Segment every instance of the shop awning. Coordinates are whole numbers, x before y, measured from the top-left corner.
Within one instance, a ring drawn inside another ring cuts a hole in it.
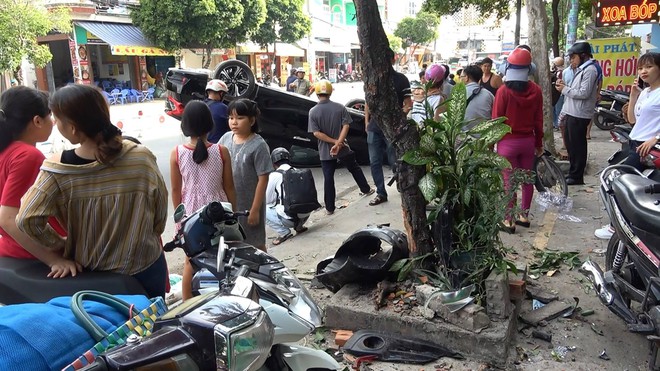
[[[351,53],[351,45],[342,46],[332,45],[328,42],[320,40],[313,40],[313,48],[315,52],[320,52],[343,53]]]
[[[170,53],[156,47],[148,40],[144,36],[138,28],[130,24],[110,23],[96,22],[76,21],[75,24],[83,28],[110,45],[113,55],[155,56],[162,55],[170,55]],[[79,38],[77,43],[81,44],[86,43],[86,41]]]

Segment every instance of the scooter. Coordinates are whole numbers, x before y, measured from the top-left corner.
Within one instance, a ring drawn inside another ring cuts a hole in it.
[[[612,224],[616,232],[610,240],[606,251],[604,272],[597,263],[590,261],[583,263],[580,270],[592,283],[602,303],[628,324],[629,331],[644,334],[651,342],[650,369],[658,369],[658,347],[660,343],[660,278],[658,273],[660,266],[660,207],[660,182],[648,178],[636,169],[626,165],[615,165],[607,168],[601,174],[600,196],[605,205]],[[639,307],[631,307],[631,300],[640,303]]]
[[[341,367],[331,356],[322,351],[286,343],[300,340],[313,331],[322,318],[320,310],[299,280],[277,259],[243,242],[224,242],[242,233],[237,218],[249,214],[245,212],[232,212],[230,205],[213,202],[191,215],[184,217],[185,209],[180,205],[175,212],[175,220],[182,224],[174,240],[164,246],[165,251],[182,248],[195,268],[204,267],[214,274],[218,283],[218,289],[188,300],[155,322],[153,335],[135,344],[131,344],[114,349],[98,357],[94,365],[102,368],[89,368],[85,370],[126,370],[145,365],[173,366],[178,370],[244,370],[267,371],[337,370]],[[250,298],[253,303],[249,305],[233,296],[238,292],[244,298]],[[236,288],[237,279],[243,277],[241,287]],[[265,319],[258,313],[266,313]]]
[[[629,100],[629,94],[621,91],[605,90],[601,90],[601,100],[595,108],[595,112],[593,117],[593,121],[597,127],[603,130],[611,130],[617,125],[627,124],[627,122],[624,110]]]

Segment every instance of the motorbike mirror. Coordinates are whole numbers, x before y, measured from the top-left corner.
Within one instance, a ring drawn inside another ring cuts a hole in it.
[[[184,217],[186,212],[184,204],[179,204],[176,208],[174,212],[174,219],[175,223],[179,223],[183,218]]]
[[[219,274],[220,274],[225,271],[224,270],[224,260],[226,252],[226,248],[224,236],[221,236],[219,242],[218,247],[217,262],[216,269],[218,273]]]

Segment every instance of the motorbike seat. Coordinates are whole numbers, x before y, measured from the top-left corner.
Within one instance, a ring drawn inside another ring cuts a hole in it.
[[[616,201],[626,219],[632,224],[637,227],[652,234],[658,234],[658,227],[660,227],[660,206],[657,202],[660,198],[659,194],[648,194],[644,192],[645,187],[654,184],[658,183],[654,181],[634,174],[624,174],[616,178],[612,183],[612,187]]]
[[[95,290],[113,294],[135,294],[146,295],[145,290],[135,278],[117,273],[103,272],[81,272],[75,277],[69,277],[53,279],[46,276],[50,271],[48,266],[35,259],[20,259],[4,257],[0,257],[0,303],[7,304],[13,304],[33,302],[45,302],[55,297],[62,296],[70,296],[79,291],[86,290]]]

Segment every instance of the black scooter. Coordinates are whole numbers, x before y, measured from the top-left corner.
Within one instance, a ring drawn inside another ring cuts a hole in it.
[[[593,121],[597,127],[603,130],[612,130],[617,125],[627,124],[623,110],[629,99],[628,93],[621,91],[605,90],[601,90],[601,100],[595,108],[595,112],[593,117]]]
[[[629,331],[647,335],[651,345],[650,369],[657,370],[660,364],[657,359],[660,342],[660,205],[660,182],[648,178],[632,167],[625,165],[615,165],[607,168],[601,174],[600,196],[605,205],[616,233],[610,240],[606,251],[605,264],[605,273],[594,261],[586,261],[579,270],[592,282],[601,301],[614,313],[627,323]],[[631,300],[642,304],[633,309]]]

